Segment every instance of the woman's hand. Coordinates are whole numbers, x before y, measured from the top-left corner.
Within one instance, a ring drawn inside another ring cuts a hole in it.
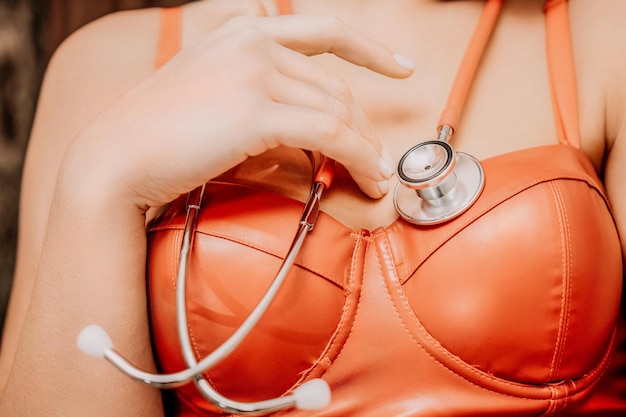
[[[281,145],[320,152],[344,165],[364,192],[375,199],[384,195],[384,183],[393,173],[393,162],[384,158],[379,140],[364,114],[352,97],[349,86],[337,76],[330,74],[307,56],[328,53],[387,76],[399,78],[408,77],[412,72],[412,64],[404,57],[352,30],[335,18],[291,15],[271,17],[241,16],[232,19],[194,46],[186,49],[150,77],[126,94],[98,117],[78,136],[66,157],[66,165],[84,167],[82,171],[109,180],[136,205],[145,208],[163,205],[252,156]]]

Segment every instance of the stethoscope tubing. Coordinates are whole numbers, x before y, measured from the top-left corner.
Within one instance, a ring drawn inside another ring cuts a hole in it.
[[[88,326],[80,334],[77,342],[82,351],[93,356],[104,358],[129,377],[149,386],[162,389],[169,389],[181,386],[193,381],[203,397],[223,410],[231,413],[249,415],[264,414],[292,407],[311,409],[323,407],[330,401],[330,391],[327,384],[319,378],[309,380],[293,390],[291,394],[272,399],[253,402],[240,402],[225,397],[216,391],[202,375],[229,355],[249,334],[269,307],[294,264],[308,234],[314,228],[320,209],[320,201],[322,194],[330,185],[334,176],[334,161],[321,156],[316,170],[310,193],[299,221],[298,228],[282,263],[272,282],[254,309],[237,330],[215,350],[198,362],[191,344],[188,328],[186,298],[187,268],[190,260],[197,220],[201,207],[206,184],[189,193],[186,205],[187,209],[177,275],[176,303],[178,335],[182,354],[188,368],[177,372],[166,374],[156,374],[144,371],[136,367],[117,352],[105,331],[97,325]]]
[[[308,233],[312,230],[319,211],[319,203],[321,195],[325,188],[324,182],[316,181],[306,204],[299,222],[299,226],[288,251],[274,279],[258,303],[250,314],[233,334],[213,352],[199,362],[197,362],[192,346],[188,330],[186,307],[186,271],[190,255],[196,220],[202,199],[203,190],[196,194],[198,201],[188,203],[188,210],[180,257],[177,282],[176,303],[178,332],[182,353],[187,366],[191,369],[199,369],[203,372],[211,368],[225,358],[237,347],[256,325],[275,297],[292,267]],[[232,413],[249,415],[272,412],[297,405],[292,395],[258,402],[242,402],[233,400],[223,396],[216,391],[199,372],[192,380],[203,397],[223,410]]]

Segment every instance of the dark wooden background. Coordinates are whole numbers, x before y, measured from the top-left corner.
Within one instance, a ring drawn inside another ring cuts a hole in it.
[[[133,8],[174,6],[190,1],[180,0],[0,0],[0,329],[3,322],[13,275],[17,232],[17,220],[20,178],[23,158],[26,147],[40,83],[48,61],[53,52],[69,34],[89,22],[111,12]]]

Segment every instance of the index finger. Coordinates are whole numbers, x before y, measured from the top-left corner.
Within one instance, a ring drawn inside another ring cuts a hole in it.
[[[411,75],[416,66],[408,57],[393,51],[384,45],[351,28],[339,19],[335,17],[288,15],[286,16],[275,16],[263,18],[260,23],[261,29],[279,43],[288,48],[310,56],[326,53],[331,53],[354,64],[365,67],[381,74],[395,78],[405,78]]]

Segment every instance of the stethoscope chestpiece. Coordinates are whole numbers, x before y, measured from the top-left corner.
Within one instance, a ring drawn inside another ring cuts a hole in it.
[[[418,144],[407,151],[400,160],[397,167],[397,175],[399,182],[396,186],[394,194],[394,205],[401,217],[411,223],[419,225],[430,225],[442,223],[451,220],[464,212],[476,201],[484,186],[484,173],[480,162],[470,155],[455,152],[450,144],[442,140],[430,140]]]

